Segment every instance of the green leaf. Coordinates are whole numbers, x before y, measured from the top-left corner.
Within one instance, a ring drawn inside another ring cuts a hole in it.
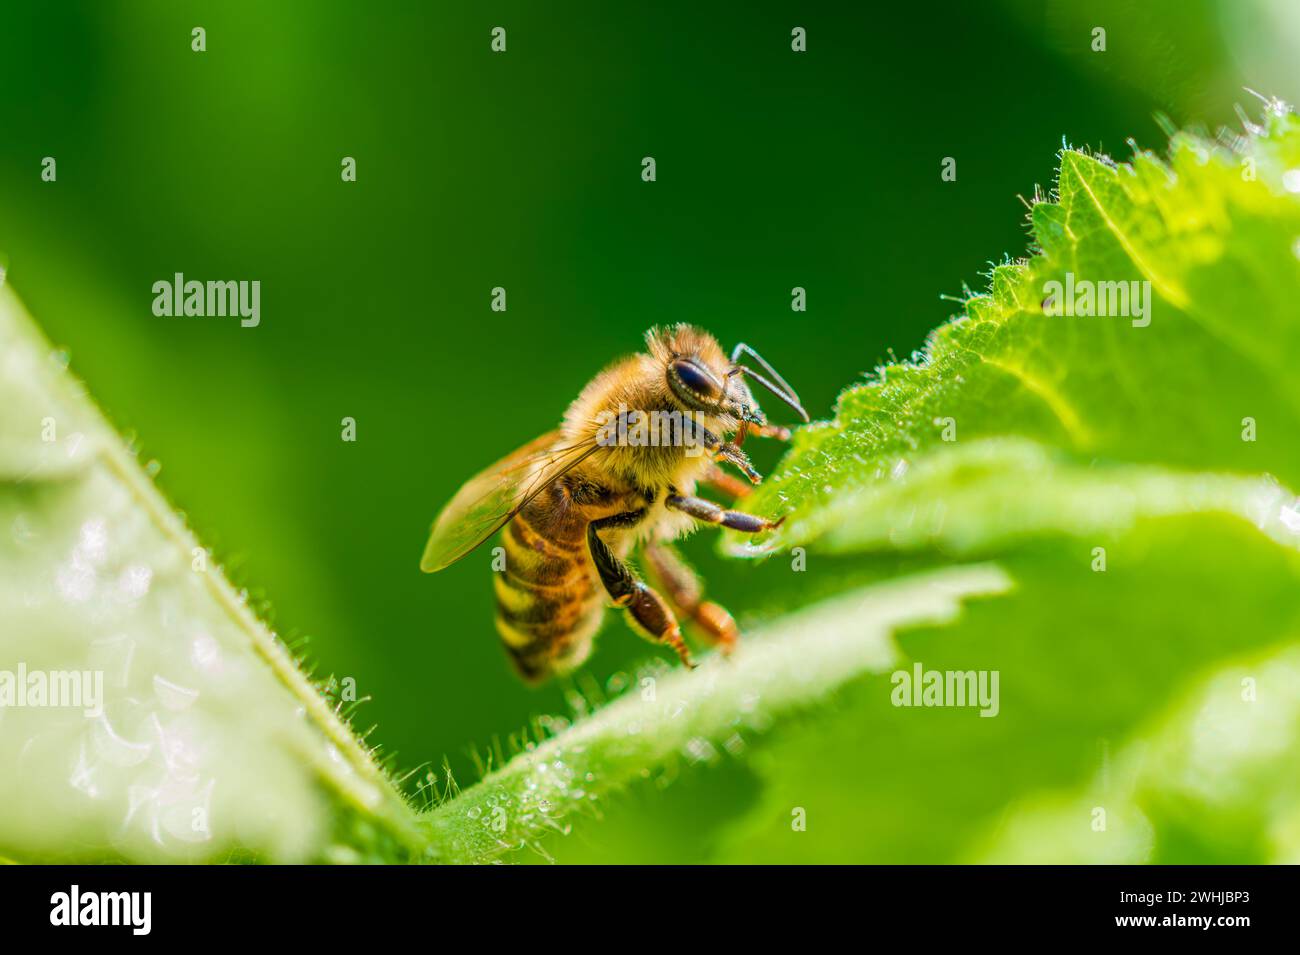
[[[1300,679],[1300,651],[1293,647],[1239,659],[1192,683],[1190,689],[1137,734],[1137,740],[1115,753],[1103,770],[1074,789],[1035,798],[1019,805],[997,837],[971,847],[973,862],[1141,862],[1152,858],[1152,849],[1159,847],[1157,861],[1237,863],[1244,861],[1295,863],[1300,857],[1300,698],[1294,689]],[[1105,809],[1106,834],[1096,832],[1097,808]],[[1097,841],[1106,842],[1104,855],[1097,852]],[[1077,825],[1085,817],[1091,825]]]
[[[1101,464],[1161,465],[1178,471],[1270,473],[1292,487],[1300,483],[1300,444],[1290,439],[1300,425],[1300,380],[1292,372],[1300,355],[1297,291],[1300,287],[1300,200],[1284,186],[1285,171],[1300,168],[1300,124],[1291,113],[1274,112],[1267,134],[1251,136],[1234,151],[1187,134],[1175,137],[1168,165],[1143,152],[1125,167],[1069,149],[1062,153],[1056,202],[1037,201],[1030,216],[1041,255],[993,269],[990,293],[967,301],[967,314],[935,332],[914,362],[885,366],[840,397],[834,421],[802,430],[789,457],[751,500],[756,512],[790,514],[786,524],[764,542],[764,550],[808,544],[850,517],[853,496],[863,492],[862,510],[886,480],[902,480],[932,449],[989,438],[1021,437],[1065,455],[1079,467]],[[1064,283],[1069,272],[1077,283],[1151,282],[1150,325],[1135,327],[1140,318],[1047,316],[1043,308],[1049,282]],[[733,535],[732,552],[753,553],[749,541]],[[1253,419],[1257,440],[1243,441],[1246,418]]]
[[[918,664],[928,671],[998,671],[1000,692],[997,717],[983,719],[975,709],[894,706],[888,674],[857,681],[815,725],[787,727],[752,762],[763,783],[760,805],[723,835],[721,861],[954,862],[994,856],[1002,861],[1218,861],[1154,837],[1172,829],[1165,802],[1138,802],[1128,781],[1140,772],[1156,790],[1164,777],[1142,758],[1151,749],[1150,726],[1193,686],[1221,665],[1294,642],[1300,630],[1300,556],[1234,516],[1202,515],[1145,519],[1108,542],[1108,569],[1094,573],[1088,544],[1069,538],[1039,541],[1000,558],[1015,590],[1000,600],[975,604],[951,626],[913,630],[900,637],[903,671]],[[1215,717],[1184,726],[1186,736],[1220,738],[1223,759],[1204,770],[1207,781],[1232,791],[1245,783],[1234,775],[1243,753],[1275,745],[1239,732],[1250,713],[1264,726],[1279,722],[1289,745],[1300,745],[1299,728],[1284,721],[1295,705],[1279,682],[1254,669],[1261,688],[1257,702],[1226,691]],[[1283,861],[1295,845],[1274,844],[1261,831],[1235,845],[1235,862]],[[1274,826],[1300,806],[1280,764],[1273,780],[1283,798],[1260,804]],[[1010,834],[1038,805],[1068,802],[1031,841]],[[807,810],[807,832],[791,832],[790,811],[796,805]],[[1093,809],[1105,809],[1107,829],[1093,831]]]
[[[1275,649],[1297,644],[1297,509],[1299,383],[1292,372],[1300,350],[1300,208],[1294,184],[1300,162],[1300,123],[1272,103],[1265,128],[1229,145],[1176,135],[1167,164],[1144,152],[1123,166],[1073,150],[1063,151],[1055,201],[1037,201],[1030,216],[1040,254],[993,270],[990,293],[969,300],[966,315],[935,332],[914,361],[885,367],[841,396],[833,422],[804,430],[788,458],[753,499],[756,512],[789,515],[781,530],[756,543],[733,534],[726,548],[749,556],[802,547],[810,570],[831,555],[860,555],[885,568],[900,554],[937,567],[955,559],[997,559],[1016,584],[1011,598],[973,609],[954,626],[904,635],[903,652],[928,670],[999,670],[1003,697],[997,719],[977,720],[966,710],[895,708],[882,679],[859,681],[833,717],[781,735],[755,760],[764,784],[761,805],[725,832],[718,857],[732,861],[1296,861],[1298,800],[1292,772],[1274,758],[1300,745],[1287,665],[1263,663]],[[1064,288],[1070,282],[1148,281],[1154,295],[1148,315],[1095,317],[1048,315],[1043,303]],[[806,807],[808,832],[790,832],[790,805]],[[1239,680],[1269,688],[1246,700]]]
[[[713,657],[695,671],[653,669],[640,674],[629,692],[568,728],[528,747],[509,763],[426,815],[437,862],[481,862],[532,845],[553,830],[567,831],[566,819],[594,811],[607,797],[630,784],[684,766],[713,764],[726,754],[739,755],[781,718],[822,705],[832,691],[861,674],[885,672],[900,659],[892,635],[898,627],[947,623],[957,616],[964,600],[1003,593],[1009,582],[997,567],[970,565],[854,591],[782,619],[762,633],[751,635],[742,649],[726,660]]]
[[[410,811],[363,748],[164,501],[135,460],[65,370],[66,359],[39,337],[9,288],[0,288],[0,672],[21,695],[0,706],[0,813],[0,854],[21,861],[211,861],[238,858],[290,861],[400,857],[418,843]],[[39,705],[30,688],[74,673],[85,676],[77,706]]]

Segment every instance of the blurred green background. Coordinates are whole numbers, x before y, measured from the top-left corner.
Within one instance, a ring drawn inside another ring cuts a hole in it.
[[[0,255],[13,285],[117,425],[163,466],[158,481],[239,583],[268,603],[273,624],[326,675],[352,676],[367,702],[356,722],[404,768],[448,759],[461,782],[474,777],[469,750],[504,740],[536,714],[565,711],[567,683],[530,691],[511,676],[493,630],[488,551],[430,578],[417,567],[430,519],[468,475],[555,424],[566,404],[604,362],[637,348],[648,325],[685,320],[757,346],[799,389],[814,417],[828,414],[838,391],[893,351],[905,357],[956,307],[939,296],[979,286],[990,262],[1026,251],[1022,196],[1048,186],[1062,139],[1127,156],[1126,139],[1160,148],[1159,112],[1179,124],[1232,125],[1246,86],[1294,101],[1300,94],[1294,63],[1300,14],[1286,1],[1114,3],[707,4],[222,2],[6,3],[0,28],[3,134],[0,138]],[[704,855],[703,833],[754,795],[745,768],[732,764],[660,791],[633,792],[611,815],[599,846],[582,837],[552,848],[562,859],[685,860]],[[243,330],[235,320],[155,318],[150,285],[179,271],[194,279],[260,279],[262,325]],[[716,594],[745,624],[792,597],[779,568],[720,560],[703,533],[686,546]],[[597,685],[654,652],[611,615],[585,679]],[[790,52],[791,27],[807,28],[808,53]],[[507,53],[490,52],[491,27],[508,29]],[[791,287],[807,288],[808,312],[790,311]],[[42,157],[57,158],[58,182],[40,181]],[[504,315],[488,308],[494,285],[509,292]],[[356,157],[358,182],[340,181],[342,157]],[[641,157],[656,157],[658,182],[641,181]],[[357,419],[357,443],[340,441],[342,417]],[[190,51],[192,27],[207,29],[207,52]],[[956,158],[957,182],[940,181],[940,161]],[[1107,29],[1107,52],[1091,51],[1093,27]],[[769,470],[778,451],[767,448],[756,463]]]

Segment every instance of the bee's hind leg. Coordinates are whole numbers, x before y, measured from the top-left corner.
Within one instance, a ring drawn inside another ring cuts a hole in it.
[[[739,643],[740,631],[730,613],[720,604],[702,600],[702,584],[695,572],[670,545],[652,542],[644,547],[646,561],[653,578],[664,590],[671,602],[702,631],[704,635],[725,654],[729,654]]]
[[[636,524],[645,514],[642,509],[595,520],[588,524],[587,534],[588,548],[603,585],[614,603],[628,612],[631,621],[637,629],[654,642],[667,644],[677,653],[683,664],[690,668],[695,666],[674,614],[662,597],[638,578],[628,566],[613,553],[599,536],[599,531],[608,527],[624,527]]]

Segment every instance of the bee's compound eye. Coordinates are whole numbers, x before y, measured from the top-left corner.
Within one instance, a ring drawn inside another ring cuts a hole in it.
[[[721,387],[714,377],[706,370],[690,359],[679,359],[673,362],[672,370],[677,379],[688,389],[698,397],[709,401],[715,401],[721,397],[722,393]]]

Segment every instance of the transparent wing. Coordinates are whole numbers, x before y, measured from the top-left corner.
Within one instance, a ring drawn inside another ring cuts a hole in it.
[[[543,435],[492,465],[468,481],[442,510],[435,521],[421,563],[421,570],[428,573],[440,570],[465,556],[511,520],[530,500],[600,447],[595,441],[560,447],[561,433],[557,430]]]

